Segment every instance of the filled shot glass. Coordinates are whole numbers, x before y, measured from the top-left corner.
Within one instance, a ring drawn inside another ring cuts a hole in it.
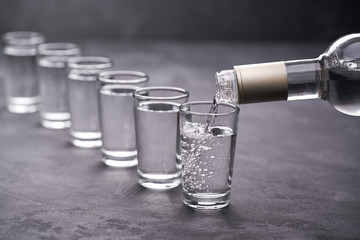
[[[209,112],[213,102],[189,102],[180,106],[180,145],[182,169],[182,184],[184,196],[184,204],[195,209],[220,209],[228,206],[230,199],[231,183],[236,142],[239,107],[228,103],[218,103],[217,111],[210,113]]]
[[[68,81],[68,100],[71,119],[70,136],[71,134],[71,142],[75,147],[90,148],[96,148],[102,145],[99,118],[98,86],[97,77],[99,73],[112,67],[112,62],[109,58],[88,56],[86,57],[77,57],[71,58],[67,61]]]
[[[139,184],[147,188],[158,189],[164,189],[173,188],[181,184],[181,172],[180,155],[178,147],[179,140],[178,121],[179,108],[181,104],[187,101],[189,95],[188,91],[180,88],[170,87],[147,87],[138,89],[134,92],[135,104],[135,118],[136,140],[138,155],[138,168]]]
[[[52,129],[60,129],[69,128],[71,124],[69,111],[67,101],[67,78],[65,70],[67,60],[72,57],[80,56],[80,50],[77,45],[70,43],[43,43],[38,46],[38,69],[41,99],[40,110],[41,123],[44,127]]]
[[[7,109],[11,112],[16,113],[30,113],[38,111],[38,105],[41,99],[39,95],[37,69],[36,62],[37,46],[45,41],[44,37],[41,33],[21,31],[22,32],[10,32],[5,34],[2,39],[4,44],[3,50],[6,75],[4,76],[5,80],[5,92],[7,105]]]
[[[99,92],[100,114],[100,120],[102,136],[102,160],[106,165],[116,167],[129,167],[136,166],[138,162],[137,157],[137,152],[135,136],[134,109],[134,105],[133,92],[137,89],[146,86],[149,78],[145,73],[136,71],[114,70],[110,70],[99,73],[98,77],[100,84]]]

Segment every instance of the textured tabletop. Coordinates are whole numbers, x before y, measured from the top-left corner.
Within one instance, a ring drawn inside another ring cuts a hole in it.
[[[334,110],[328,103],[318,100],[253,104],[241,106],[230,206],[222,211],[193,211],[182,204],[182,192],[180,187],[167,191],[146,190],[138,185],[136,169],[116,169],[107,167],[100,163],[100,150],[78,149],[68,144],[69,136],[67,130],[50,130],[40,127],[38,114],[16,115],[6,111],[3,90],[3,81],[0,81],[0,239],[211,239],[360,239],[360,118],[346,116]],[[315,57],[325,50],[326,44],[213,42],[145,42],[95,41],[80,42],[85,55],[111,56],[119,69],[139,70],[150,74],[150,85],[169,85],[186,88],[190,91],[190,100],[210,100],[215,92],[214,74],[217,70],[228,69],[237,64],[296,59]],[[3,67],[0,67],[3,78]]]

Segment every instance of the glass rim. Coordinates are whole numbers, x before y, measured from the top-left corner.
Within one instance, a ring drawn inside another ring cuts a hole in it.
[[[80,51],[79,46],[73,43],[43,43],[38,46],[38,53],[42,55],[46,55],[65,56],[80,54]]]
[[[75,69],[106,69],[112,67],[112,61],[111,59],[106,57],[90,56],[81,56],[77,57],[73,57],[68,59],[67,62],[67,67]]]
[[[131,90],[135,91],[140,88],[138,86],[130,85],[114,84],[110,85],[106,85],[100,88],[99,89],[100,93],[101,93],[106,90],[123,90],[123,89],[127,90]]]
[[[22,45],[35,45],[40,44],[45,42],[45,38],[43,34],[38,32],[28,31],[14,31],[12,32],[8,32],[3,35],[2,39],[5,44]]]
[[[190,101],[192,102],[187,102],[180,105],[179,112],[182,113],[200,116],[210,116],[208,115],[215,116],[226,116],[239,113],[240,112],[240,108],[234,104],[228,103],[219,102],[218,104],[224,106],[230,107],[233,110],[231,111],[230,111],[222,113],[216,113],[202,112],[189,110],[183,109],[187,106],[194,105],[211,105],[214,103],[211,101]]]
[[[148,81],[149,77],[146,73],[138,71],[128,70],[110,70],[106,71],[103,71],[98,74],[98,80],[103,83],[111,83],[118,84],[116,83],[123,84],[130,84],[143,83]],[[115,76],[117,75],[125,75],[138,77],[139,78],[131,79],[112,79],[108,77]]]
[[[189,95],[189,91],[186,90],[181,88],[168,86],[152,86],[150,87],[143,87],[136,90],[133,94],[133,95],[136,99],[143,100],[178,100],[183,98],[187,98]],[[144,91],[148,92],[152,91],[156,91],[159,90],[167,90],[180,93],[182,94],[175,96],[161,97],[155,96],[151,96],[141,95],[140,92],[144,92]]]
[[[97,81],[97,75],[101,69],[90,69],[82,68],[78,69],[74,68],[76,69],[71,69],[68,73],[68,78],[72,80],[83,81]]]

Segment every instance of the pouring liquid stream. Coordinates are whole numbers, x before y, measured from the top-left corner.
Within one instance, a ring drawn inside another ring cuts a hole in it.
[[[210,131],[209,130],[215,125],[216,115],[215,115],[218,111],[218,109],[219,105],[217,100],[217,96],[215,93],[213,100],[213,102],[210,108],[208,116],[206,121],[205,128],[205,133]]]

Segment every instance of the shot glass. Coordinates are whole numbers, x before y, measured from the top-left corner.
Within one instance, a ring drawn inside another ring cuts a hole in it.
[[[136,166],[138,162],[137,157],[137,152],[135,136],[134,111],[133,107],[134,105],[133,92],[138,88],[146,86],[149,78],[144,72],[130,71],[114,70],[101,72],[98,77],[100,84],[99,92],[100,114],[100,120],[102,136],[102,160],[106,165],[116,167],[129,167]]]
[[[219,103],[215,112],[209,114],[212,102],[189,102],[180,106],[180,141],[182,170],[182,184],[184,196],[184,204],[195,209],[220,209],[228,206],[230,199],[231,183],[236,142],[239,108],[234,105],[226,103]]]
[[[5,91],[7,104],[7,108],[10,112],[17,113],[30,113],[38,111],[38,105],[41,99],[39,95],[36,60],[37,50],[37,46],[45,41],[44,37],[41,33],[20,31],[22,32],[11,32],[7,33],[3,36],[4,50],[3,48],[6,75],[5,76]]]
[[[41,123],[45,128],[56,129],[60,129],[69,128],[71,124],[67,101],[67,78],[65,70],[66,62],[69,58],[79,56],[81,51],[77,45],[70,43],[43,43],[38,46],[38,69],[40,89],[40,95],[42,100],[40,106],[40,111]]]
[[[138,155],[138,168],[139,184],[147,188],[158,189],[164,189],[173,188],[181,184],[181,169],[179,148],[177,147],[179,142],[178,127],[177,123],[179,114],[179,108],[181,104],[187,101],[189,95],[189,91],[179,88],[158,86],[160,87],[152,87],[140,88],[134,92],[135,104],[135,120],[136,140]]]
[[[101,57],[94,57],[88,56],[86,57],[76,57],[68,59],[67,63],[68,79],[68,100],[71,119],[70,136],[71,134],[71,142],[75,147],[90,148],[96,148],[102,146],[99,116],[98,85],[97,78],[97,74],[112,67],[112,62],[109,58]]]

